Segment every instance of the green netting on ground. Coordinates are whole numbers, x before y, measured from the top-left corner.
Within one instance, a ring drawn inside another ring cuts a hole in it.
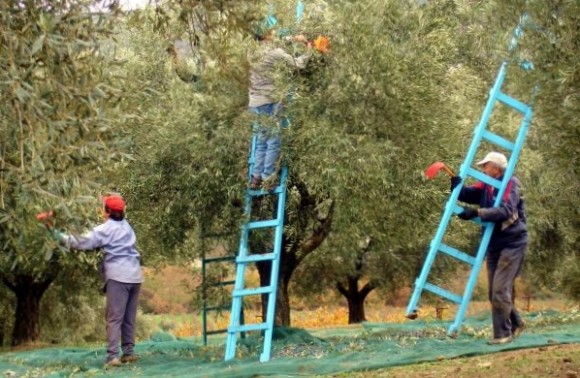
[[[105,351],[103,347],[79,348],[50,348],[0,354],[0,372],[3,376],[56,377],[82,376],[99,377],[105,376],[126,377],[148,376],[153,377],[227,377],[320,375],[342,372],[368,370],[464,356],[478,355],[555,344],[580,343],[580,311],[573,311],[568,313],[546,312],[529,314],[525,317],[527,324],[526,332],[514,342],[500,346],[490,346],[485,344],[490,332],[490,319],[486,316],[469,318],[465,323],[462,334],[456,339],[447,338],[446,333],[448,322],[416,321],[402,324],[370,323],[348,327],[307,331],[299,329],[280,329],[276,332],[271,361],[264,363],[258,362],[261,346],[260,334],[251,335],[239,343],[237,360],[229,363],[223,362],[224,337],[212,337],[208,346],[204,346],[198,338],[174,340],[157,336],[156,341],[139,342],[135,350],[141,357],[138,363],[124,366],[110,370],[103,369]]]

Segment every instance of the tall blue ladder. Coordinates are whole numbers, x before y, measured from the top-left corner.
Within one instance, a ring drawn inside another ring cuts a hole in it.
[[[508,64],[505,60],[500,68],[479,122],[474,131],[474,136],[465,159],[460,168],[459,175],[461,182],[452,192],[445,206],[444,212],[434,238],[430,241],[430,248],[419,276],[415,282],[413,293],[406,311],[406,317],[414,320],[417,316],[417,306],[422,293],[425,290],[458,305],[455,321],[448,327],[448,335],[455,338],[458,334],[474,290],[494,227],[494,222],[482,222],[479,217],[472,219],[483,227],[483,233],[475,257],[442,242],[453,214],[460,214],[464,209],[456,203],[466,178],[471,177],[499,189],[493,207],[500,206],[508,183],[515,170],[533,114],[533,107],[505,94],[501,90],[507,71]],[[427,281],[428,276],[435,259],[440,252],[471,266],[471,270],[466,286],[462,295],[453,293]],[[501,181],[486,175],[473,167],[474,159],[483,140],[510,152],[506,170]],[[488,123],[494,107],[498,102],[520,113],[523,117],[515,141],[508,140],[488,130]],[[517,39],[522,35],[522,22],[519,23],[510,44],[510,51],[514,49],[517,43]],[[519,65],[526,70],[534,69],[531,62],[524,61]],[[521,20],[526,20],[526,14]]]
[[[238,333],[253,331],[263,331],[264,339],[263,349],[260,358],[260,362],[267,362],[270,358],[275,316],[275,309],[279,274],[286,199],[286,185],[288,174],[287,166],[283,165],[280,170],[279,185],[270,191],[246,189],[244,200],[244,205],[246,220],[242,227],[238,253],[236,260],[236,274],[234,288],[232,294],[232,305],[230,315],[230,324],[227,330],[225,361],[229,361],[235,358]],[[240,324],[244,296],[267,295],[267,308],[266,317],[262,323],[252,324]],[[271,264],[270,285],[256,288],[245,288],[245,271],[248,264],[270,260]],[[252,203],[255,198],[265,196],[277,196],[275,218],[267,220],[251,220]],[[266,253],[255,253],[255,251],[249,251],[249,240],[251,231],[260,229],[274,229],[273,250]],[[255,159],[255,148],[257,140],[257,132],[252,138],[251,151],[249,161],[249,173],[250,179]]]

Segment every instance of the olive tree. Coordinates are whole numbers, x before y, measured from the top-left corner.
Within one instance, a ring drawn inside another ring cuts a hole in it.
[[[95,255],[65,253],[34,215],[52,208],[56,215],[51,221],[54,228],[67,227],[70,231],[79,232],[97,219],[95,193],[104,189],[103,180],[109,172],[116,170],[127,156],[121,130],[115,126],[122,123],[122,115],[114,110],[124,92],[117,87],[113,72],[117,64],[114,57],[113,27],[119,13],[113,1],[106,13],[94,12],[89,1],[69,3],[48,0],[42,2],[13,0],[0,3],[0,37],[3,47],[0,51],[0,90],[3,100],[0,106],[0,246],[0,281],[14,295],[13,346],[39,339],[40,301],[50,285],[62,275],[75,284],[65,286],[70,293],[94,282],[86,276],[86,269],[96,264]]]

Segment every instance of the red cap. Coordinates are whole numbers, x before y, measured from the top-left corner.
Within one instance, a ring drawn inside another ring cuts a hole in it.
[[[104,205],[111,210],[116,211],[124,211],[125,209],[125,202],[121,196],[116,195],[112,195],[104,198]]]

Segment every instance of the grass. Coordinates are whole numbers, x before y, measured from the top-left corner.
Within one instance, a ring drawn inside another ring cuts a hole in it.
[[[555,377],[576,378],[580,375],[580,345],[575,343],[570,345],[560,345],[512,351],[474,357],[462,358],[448,360],[444,359],[434,362],[410,365],[364,372],[333,375],[337,377],[369,378],[374,377],[413,378],[465,377],[474,378]]]

